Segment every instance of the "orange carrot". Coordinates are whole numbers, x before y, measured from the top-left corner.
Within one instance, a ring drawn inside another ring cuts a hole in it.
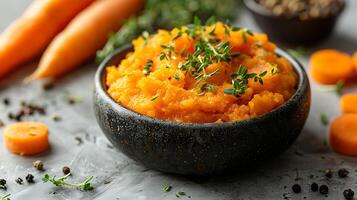
[[[344,81],[348,79],[353,76],[354,71],[353,64],[351,57],[347,54],[340,52],[336,50],[321,50],[316,52],[311,56],[310,61],[311,75],[313,79],[319,83],[324,84],[335,84],[339,81]]]
[[[22,155],[34,155],[43,152],[48,149],[49,145],[48,140],[48,129],[46,125],[42,123],[36,122],[22,122],[18,123],[12,124],[5,128],[4,133],[4,141],[5,145],[11,152],[16,153]]]
[[[357,94],[346,94],[341,97],[340,102],[341,111],[344,113],[356,113],[357,115]]]
[[[72,70],[94,56],[97,50],[102,48],[108,38],[109,33],[117,31],[126,19],[140,10],[143,5],[143,0],[105,0],[103,1],[98,1],[94,3],[74,19],[62,33],[57,36],[45,52],[35,73],[30,76],[29,80],[47,78],[56,78]]]
[[[333,121],[330,128],[330,137],[329,135],[330,143],[331,147],[337,152],[346,155],[353,156],[357,156],[357,114],[344,114]]]
[[[72,18],[94,1],[95,0],[35,0],[27,9],[24,14],[9,26],[0,36],[0,77],[5,75],[19,65],[31,60],[40,55],[55,36],[61,31],[62,31]]]

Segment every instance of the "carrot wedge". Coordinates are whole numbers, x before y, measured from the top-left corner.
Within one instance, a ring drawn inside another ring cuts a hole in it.
[[[6,127],[3,134],[5,146],[12,152],[21,155],[34,155],[43,152],[48,149],[49,145],[48,140],[48,129],[46,125],[42,123],[36,122],[22,122],[18,123],[12,124]]]
[[[77,67],[95,55],[97,50],[103,47],[110,33],[118,30],[126,19],[140,10],[143,5],[143,0],[102,0],[94,3],[74,19],[62,33],[57,36],[45,52],[40,62],[38,69],[32,74],[28,80],[48,78],[55,78],[61,76]]]
[[[341,112],[344,113],[356,113],[357,115],[357,94],[346,94],[341,97],[340,102]]]
[[[344,81],[352,77],[354,73],[354,69],[352,59],[348,54],[334,50],[321,50],[316,52],[311,56],[310,61],[310,65],[311,75],[313,79],[317,82],[321,84],[335,84],[339,81]]]
[[[0,36],[0,77],[5,75],[19,65],[31,60],[40,55],[55,36],[64,29],[67,24],[81,11],[95,0],[35,0],[27,9],[24,14],[9,26]]]
[[[333,121],[330,128],[329,141],[330,139],[330,145],[335,151],[344,155],[353,156],[357,156],[357,114],[344,114]]]

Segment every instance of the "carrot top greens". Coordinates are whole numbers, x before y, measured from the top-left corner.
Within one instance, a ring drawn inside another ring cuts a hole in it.
[[[141,14],[128,20],[122,27],[119,32],[112,35],[103,49],[97,53],[97,60],[101,61],[117,48],[127,43],[138,36],[144,31],[153,32],[158,28],[165,28],[169,29],[191,23],[196,15],[202,19],[207,19],[211,16],[215,16],[220,20],[233,19],[233,15],[230,13],[235,13],[238,6],[235,0],[225,0],[223,4],[221,0],[150,0],[146,0],[144,9]]]

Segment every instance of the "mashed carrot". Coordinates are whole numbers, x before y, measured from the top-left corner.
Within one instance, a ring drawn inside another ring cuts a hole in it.
[[[219,23],[210,26],[196,27],[186,27],[176,28],[171,31],[159,30],[157,34],[149,36],[145,35],[133,41],[134,49],[118,66],[111,66],[107,68],[106,83],[108,87],[107,91],[114,100],[128,108],[148,116],[161,119],[183,122],[203,123],[237,121],[259,116],[269,112],[286,102],[294,94],[297,83],[297,77],[290,63],[275,53],[276,46],[268,40],[267,36],[263,34],[254,34],[246,29],[240,29]]]

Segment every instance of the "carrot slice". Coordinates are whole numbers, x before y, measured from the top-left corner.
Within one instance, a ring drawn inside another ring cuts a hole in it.
[[[18,65],[33,59],[41,54],[41,53],[58,33],[65,28],[68,23],[80,12],[92,3],[95,0],[34,0],[26,10],[23,15],[11,24],[0,36],[0,78],[16,68]]]
[[[327,50],[321,50],[316,52],[311,56],[310,61],[310,65],[311,75],[314,80],[319,83],[324,84],[335,84],[339,81],[344,81],[348,79],[353,76],[354,70],[352,59],[348,54],[334,50],[325,49]]]
[[[15,123],[10,125],[5,128],[3,138],[4,136],[4,141],[5,145],[11,152],[22,155],[34,155],[43,152],[47,150],[49,146],[48,139],[48,128],[45,124],[37,122],[21,122]]]
[[[119,29],[126,19],[138,12],[143,6],[143,0],[105,0],[103,1],[96,1],[76,17],[73,20],[66,28],[66,29],[55,38],[43,55],[38,68],[27,80],[50,78],[56,78],[69,72],[82,64],[95,55],[97,51],[103,47],[107,40],[110,33],[115,32]]]
[[[346,94],[341,97],[340,102],[341,111],[344,113],[357,113],[357,94]]]
[[[357,156],[357,114],[344,114],[333,121],[330,128],[330,136],[329,134],[330,146],[337,152],[346,155],[353,156]]]

